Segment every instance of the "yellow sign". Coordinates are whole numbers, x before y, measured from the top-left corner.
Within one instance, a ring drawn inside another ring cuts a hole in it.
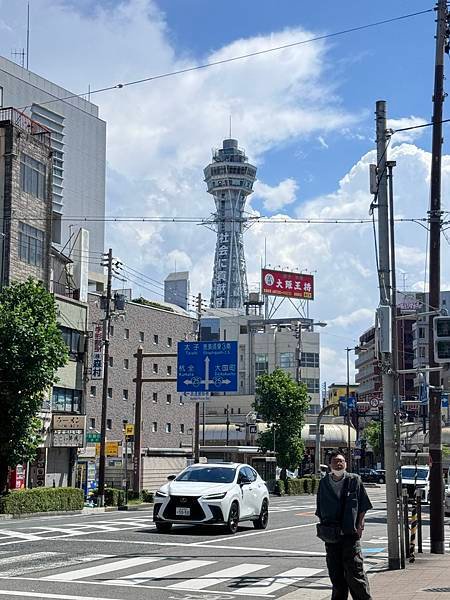
[[[119,442],[117,441],[108,441],[106,442],[105,451],[105,456],[110,458],[119,456]],[[96,456],[98,457],[100,454],[100,444],[96,442]]]
[[[131,424],[129,423],[125,425],[125,435],[128,436],[133,436],[134,434],[134,424]]]

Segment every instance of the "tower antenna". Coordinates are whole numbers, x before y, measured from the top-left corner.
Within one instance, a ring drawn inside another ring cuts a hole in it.
[[[29,52],[30,32],[30,3],[28,0],[27,7],[27,31],[26,52],[26,68],[28,71],[29,67]]]
[[[232,134],[232,116],[230,113],[229,120],[229,137],[231,140]]]

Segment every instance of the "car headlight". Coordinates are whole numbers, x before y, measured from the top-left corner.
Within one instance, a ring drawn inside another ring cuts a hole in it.
[[[169,495],[166,493],[161,491],[157,491],[155,494],[155,497],[164,498],[165,498]]]
[[[225,491],[226,492],[213,494],[203,496],[204,499],[209,500],[218,500],[222,499],[226,496],[227,492]]]

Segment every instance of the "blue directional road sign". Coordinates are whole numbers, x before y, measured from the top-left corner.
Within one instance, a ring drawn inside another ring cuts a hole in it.
[[[179,342],[177,358],[177,392],[234,392],[238,390],[237,379],[238,364],[237,359],[238,346],[236,341],[218,342]]]
[[[442,408],[448,408],[449,406],[449,395],[447,394],[442,394],[441,398]]]

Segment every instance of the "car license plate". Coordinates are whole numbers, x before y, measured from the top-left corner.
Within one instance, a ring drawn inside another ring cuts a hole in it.
[[[176,507],[176,515],[179,516],[190,516],[190,508],[180,507]]]

